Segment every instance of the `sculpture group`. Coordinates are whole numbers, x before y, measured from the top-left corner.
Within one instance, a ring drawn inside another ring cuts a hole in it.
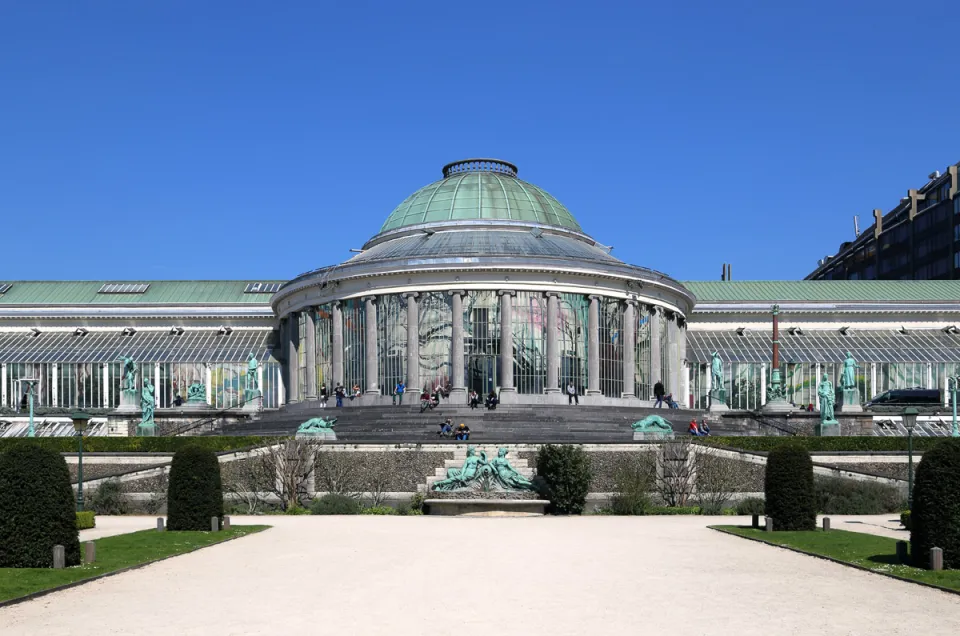
[[[448,469],[446,478],[433,484],[433,491],[450,491],[463,490],[479,487],[482,483],[495,489],[518,491],[532,491],[536,489],[533,483],[514,469],[506,458],[508,452],[506,448],[499,448],[497,458],[488,461],[485,451],[481,451],[478,457],[474,447],[469,445],[464,463],[460,468],[452,468]]]

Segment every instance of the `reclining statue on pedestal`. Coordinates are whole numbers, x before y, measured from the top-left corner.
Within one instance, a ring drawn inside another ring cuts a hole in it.
[[[514,469],[506,458],[508,451],[506,448],[500,448],[498,452],[498,456],[489,463],[495,477],[506,490],[534,490],[535,487],[533,483]]]
[[[300,425],[297,431],[297,434],[309,433],[322,433],[331,432],[334,425],[337,420],[334,418],[327,420],[321,417],[311,418]]]
[[[658,415],[650,415],[645,418],[632,424],[632,428],[637,432],[650,433],[672,433],[674,429],[671,423]]]
[[[480,480],[490,480],[485,482],[503,490],[511,490],[532,491],[535,487],[533,483],[514,469],[506,458],[508,451],[505,447],[499,449],[497,458],[488,462],[485,451],[481,451],[478,458],[474,447],[470,446],[467,450],[467,455],[462,467],[448,469],[446,478],[433,484],[432,489],[436,491],[445,491],[460,490],[480,485]]]

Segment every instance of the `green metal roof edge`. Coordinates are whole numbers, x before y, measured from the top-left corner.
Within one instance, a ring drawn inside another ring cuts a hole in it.
[[[862,302],[893,302],[928,301],[960,302],[960,280],[899,280],[837,281],[791,280],[787,281],[685,281],[681,283],[696,296],[698,303],[713,302]]]
[[[0,280],[11,285],[10,289],[0,296],[0,305],[259,305],[268,305],[272,293],[246,293],[242,290],[250,283],[270,283],[285,284],[285,280],[111,280],[85,281],[46,281]],[[151,285],[146,292],[138,294],[98,294],[98,290],[104,283],[143,283]]]

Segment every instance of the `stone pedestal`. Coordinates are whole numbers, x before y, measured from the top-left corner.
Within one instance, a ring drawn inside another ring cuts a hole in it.
[[[645,432],[635,431],[633,434],[634,441],[656,441],[671,440],[675,438],[675,432]]]
[[[120,404],[116,410],[117,413],[121,413],[127,415],[133,414],[141,412],[140,399],[139,392],[135,389],[122,389],[120,393]]]
[[[722,412],[730,410],[726,403],[726,390],[722,388],[720,389],[715,389],[710,391],[709,398],[710,403],[708,409],[709,412]]]
[[[861,413],[863,410],[860,399],[859,391],[856,387],[849,389],[843,389],[843,402],[841,412],[846,413]]]
[[[307,441],[321,441],[325,442],[330,441],[337,441],[336,432],[332,430],[313,432],[305,432],[301,433],[299,432],[295,435],[295,439]]]
[[[784,414],[792,412],[797,409],[783,398],[776,398],[778,399],[769,400],[761,409],[764,414]]]
[[[838,421],[834,420],[832,421],[822,422],[815,425],[815,435],[819,437],[836,436],[840,436],[840,426]]]
[[[155,423],[151,423],[149,424],[138,424],[136,428],[136,436],[141,437],[150,437],[157,436],[157,428]]]
[[[262,396],[260,391],[256,390],[245,389],[244,394],[244,404],[242,408],[242,412],[247,413],[256,413],[262,411]]]

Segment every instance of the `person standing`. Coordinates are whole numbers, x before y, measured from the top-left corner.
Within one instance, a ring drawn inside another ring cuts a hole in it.
[[[665,394],[665,389],[662,381],[658,380],[654,387],[654,394],[656,399],[655,408],[661,408],[663,403],[663,399]]]
[[[328,398],[328,392],[325,383],[321,385],[319,396],[320,407],[325,408],[327,404]]]
[[[576,387],[571,379],[568,383],[566,387],[566,392],[568,396],[568,405],[573,404],[579,405],[578,395]]]
[[[401,380],[396,386],[395,393],[397,397],[397,404],[402,406],[403,395],[405,391],[405,383]]]
[[[343,400],[345,396],[345,389],[341,383],[337,383],[334,391],[336,400],[336,407],[340,408],[343,407]]]

